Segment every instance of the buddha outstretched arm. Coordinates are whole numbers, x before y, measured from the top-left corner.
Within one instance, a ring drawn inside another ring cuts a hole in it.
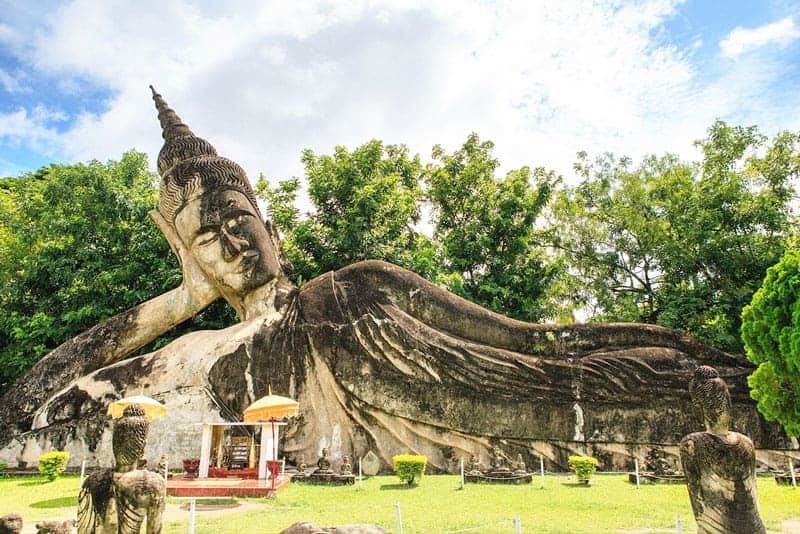
[[[120,361],[202,310],[219,297],[219,292],[208,280],[184,248],[172,229],[155,210],[151,215],[166,237],[181,264],[184,282],[180,286],[110,318],[58,346],[44,357],[0,399],[0,431],[4,431],[14,424],[20,432],[28,429],[34,411],[48,398],[74,380],[107,365]]]

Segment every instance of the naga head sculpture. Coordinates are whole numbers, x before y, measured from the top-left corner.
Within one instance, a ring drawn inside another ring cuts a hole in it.
[[[711,432],[724,434],[729,431],[730,419],[731,397],[725,381],[721,378],[717,370],[709,366],[700,366],[695,370],[689,389],[692,400],[695,405],[702,413],[706,429]]]
[[[238,309],[236,302],[252,291],[283,275],[291,266],[282,253],[277,232],[273,225],[262,218],[254,195],[244,170],[236,163],[219,155],[209,142],[196,136],[151,86],[164,140],[157,164],[161,180],[158,213],[172,227],[184,250],[188,251],[209,280],[218,288],[222,296]]]
[[[127,472],[136,468],[139,461],[144,455],[150,424],[142,407],[137,404],[132,404],[126,407],[121,418],[115,421],[112,438],[112,446],[116,464],[115,468],[116,472]]]

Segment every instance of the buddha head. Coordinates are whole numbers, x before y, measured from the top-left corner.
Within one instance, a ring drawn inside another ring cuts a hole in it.
[[[143,457],[150,426],[149,422],[142,407],[137,404],[131,404],[124,409],[122,417],[115,422],[112,437],[112,446],[117,472],[127,472],[136,468],[139,460]]]
[[[290,266],[281,252],[277,232],[271,223],[262,219],[255,197],[244,170],[234,162],[219,155],[211,144],[195,135],[151,86],[164,140],[164,144],[158,156],[158,171],[161,177],[158,212],[173,228],[184,249],[189,252],[209,280],[215,284],[222,295],[238,309],[235,302],[254,290],[280,277]]]
[[[711,432],[718,433],[724,433],[729,431],[731,399],[729,391],[725,382],[720,376],[717,370],[709,366],[700,366],[695,371],[689,387],[691,397],[694,404],[702,413],[706,429]]]

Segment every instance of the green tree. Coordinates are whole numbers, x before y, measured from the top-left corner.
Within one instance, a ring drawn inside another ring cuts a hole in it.
[[[157,197],[156,176],[148,170],[145,154],[128,152],[117,162],[49,166],[33,173],[0,180],[0,392],[4,391],[45,354],[63,342],[101,321],[178,285],[181,279],[180,269],[164,238],[147,214],[155,207]],[[201,327],[221,327],[232,323],[234,316],[224,302],[211,306],[196,318],[181,326],[173,335]],[[166,343],[167,337],[143,350]]]
[[[754,295],[751,303],[744,308],[741,332],[747,357],[759,367],[748,379],[752,397],[757,401],[759,410],[769,421],[777,421],[783,425],[789,435],[800,436],[800,249],[792,248],[787,251],[778,263],[768,270],[762,286]]]
[[[492,154],[494,143],[480,140],[477,134],[472,133],[461,148],[449,155],[439,145],[433,148],[434,163],[428,166],[426,180],[428,187],[427,196],[433,208],[435,228],[434,238],[441,248],[443,273],[438,277],[451,291],[495,311],[523,320],[534,321],[554,315],[554,310],[547,300],[547,289],[562,272],[560,264],[548,261],[535,224],[558,179],[553,172],[525,167],[508,172],[502,179],[494,176],[499,164]]]
[[[551,212],[555,225],[551,242],[563,252],[578,283],[581,300],[593,309],[592,320],[641,321],[684,330],[724,350],[739,352],[743,349],[739,337],[741,310],[750,300],[768,268],[782,255],[791,221],[790,203],[798,167],[797,134],[781,133],[770,142],[753,127],[733,127],[718,121],[709,129],[707,138],[697,143],[704,157],[697,163],[684,163],[675,156],[649,157],[635,168],[627,158],[617,159],[607,154],[592,162],[582,153],[575,167],[584,180],[578,186],[562,191]]]
[[[404,145],[385,145],[376,139],[351,151],[341,146],[335,148],[333,155],[317,155],[308,149],[303,152],[302,159],[308,184],[308,194],[314,209],[307,217],[301,217],[296,205],[300,183],[297,178],[282,181],[273,189],[262,175],[256,187],[257,195],[268,202],[270,216],[282,233],[284,250],[295,268],[294,279],[300,282],[364,259],[382,259],[410,269],[429,277],[436,269],[435,252],[428,238],[415,230],[414,225],[419,222],[421,192],[420,183],[423,168],[417,156],[411,157]]]

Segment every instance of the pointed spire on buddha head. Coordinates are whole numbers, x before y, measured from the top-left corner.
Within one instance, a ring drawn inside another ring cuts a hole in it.
[[[164,99],[151,85],[152,96],[158,113],[158,118],[161,125],[164,144],[158,155],[158,171],[162,179],[158,210],[171,223],[186,201],[201,190],[220,189],[233,189],[242,192],[260,215],[255,197],[244,170],[233,161],[218,155],[214,147],[206,140],[196,136]]]

